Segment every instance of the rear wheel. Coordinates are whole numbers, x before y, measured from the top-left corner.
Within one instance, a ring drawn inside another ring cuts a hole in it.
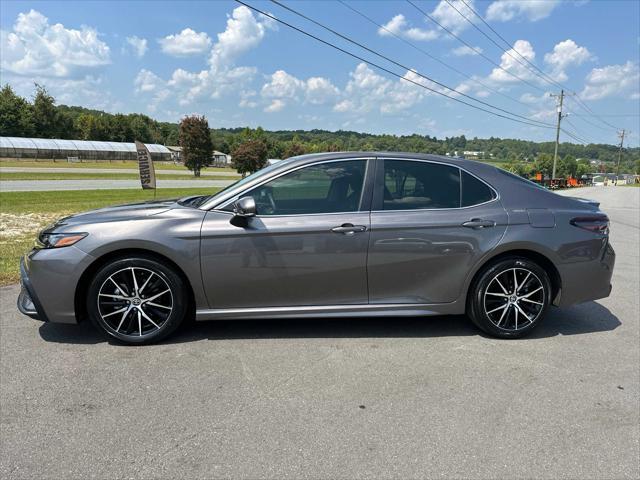
[[[540,323],[546,312],[551,299],[551,285],[548,275],[540,266],[528,259],[519,257],[511,257],[491,264],[482,271],[472,286],[468,313],[475,325],[487,333],[502,338],[518,338],[527,334]]]
[[[119,340],[131,344],[146,344],[159,341],[174,332],[182,322],[186,314],[188,305],[188,297],[184,283],[181,278],[174,270],[151,258],[143,257],[128,257],[115,260],[100,268],[94,277],[88,290],[87,309],[92,322],[106,334]]]

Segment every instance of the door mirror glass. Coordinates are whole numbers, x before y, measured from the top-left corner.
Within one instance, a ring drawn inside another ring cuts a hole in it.
[[[253,197],[247,196],[237,200],[233,205],[233,211],[235,216],[245,218],[252,217],[256,215],[256,203]]]

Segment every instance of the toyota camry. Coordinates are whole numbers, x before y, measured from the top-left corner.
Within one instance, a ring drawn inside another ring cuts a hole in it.
[[[503,170],[484,163],[423,154],[364,152],[304,155],[277,162],[212,195],[103,208],[63,218],[40,233],[35,248],[21,260],[21,291],[17,307],[26,315],[48,322],[75,323],[89,319],[106,335],[134,345],[159,341],[174,332],[188,316],[200,320],[297,317],[409,316],[466,314],[477,327],[494,337],[515,338],[523,336],[539,325],[550,306],[562,307],[609,296],[615,255],[609,241],[609,221],[596,202],[561,196]]]

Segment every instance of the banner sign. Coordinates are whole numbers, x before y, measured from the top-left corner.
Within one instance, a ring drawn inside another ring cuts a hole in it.
[[[137,158],[138,158],[141,184],[143,189],[156,189],[156,181],[154,168],[150,153],[147,148],[142,142],[136,141]]]

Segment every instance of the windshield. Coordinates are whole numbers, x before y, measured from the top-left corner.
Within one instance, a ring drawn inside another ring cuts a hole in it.
[[[272,164],[245,177],[229,185],[212,195],[206,195],[199,197],[189,197],[179,201],[180,204],[191,207],[197,208],[212,199],[216,198],[229,190],[243,185],[248,183],[269,173],[278,166],[283,165],[284,161],[280,161]]]

